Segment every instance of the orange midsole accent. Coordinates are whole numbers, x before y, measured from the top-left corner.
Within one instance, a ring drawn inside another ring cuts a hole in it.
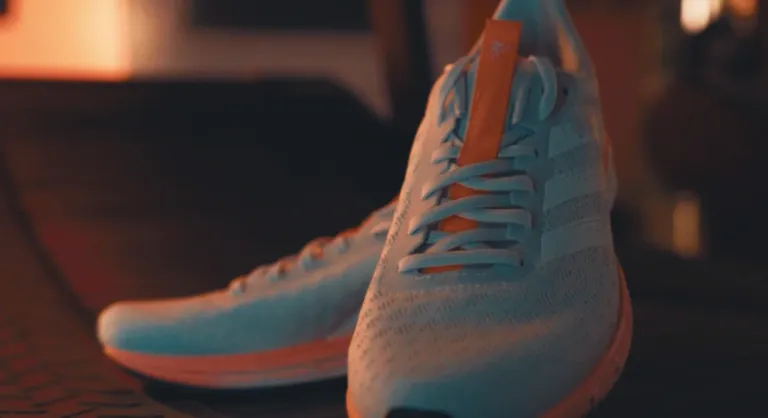
[[[178,369],[197,370],[215,370],[219,372],[234,372],[246,370],[286,367],[322,358],[331,357],[347,351],[351,341],[351,335],[330,340],[323,340],[290,347],[254,353],[225,355],[176,356],[168,355],[158,355],[139,353],[121,350],[109,347],[103,348],[106,354],[122,363],[140,365],[144,368]]]

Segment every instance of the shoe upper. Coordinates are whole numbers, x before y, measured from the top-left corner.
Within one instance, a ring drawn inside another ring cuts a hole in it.
[[[299,255],[256,269],[246,276],[234,280],[228,288],[197,296],[158,300],[118,302],[106,308],[99,317],[97,334],[102,344],[114,349],[147,354],[170,355],[223,355],[255,352],[292,346],[308,342],[351,335],[360,306],[382,248],[395,206],[391,204],[371,215],[356,231],[331,239],[324,239],[310,243]]]
[[[588,373],[607,349],[617,323],[619,308],[619,283],[609,217],[616,191],[616,181],[603,128],[596,82],[590,71],[569,71],[542,57],[519,58],[510,93],[509,118],[497,160],[459,168],[455,162],[466,132],[479,50],[447,68],[432,89],[424,119],[415,138],[404,183],[382,257],[375,272],[362,309],[349,352],[349,398],[361,416],[382,417],[395,408],[438,410],[455,417],[474,416],[538,416],[573,389]],[[440,221],[456,215],[477,221],[476,230],[452,234],[439,230]],[[445,194],[446,185],[458,183],[487,192],[483,195],[453,200]],[[434,270],[438,267],[458,265],[460,269]]]

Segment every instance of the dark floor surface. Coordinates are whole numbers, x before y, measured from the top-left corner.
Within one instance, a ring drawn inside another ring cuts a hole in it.
[[[116,299],[188,294],[218,287],[255,265],[296,250],[305,240],[351,226],[397,191],[399,163],[386,160],[409,145],[402,137],[386,144],[387,127],[374,120],[346,130],[330,152],[312,143],[321,140],[341,121],[317,117],[313,129],[286,128],[294,143],[278,140],[280,122],[259,101],[270,93],[208,87],[185,88],[169,86],[153,87],[150,94],[138,89],[109,93],[116,104],[81,98],[95,95],[82,89],[56,92],[62,103],[75,103],[65,118],[57,104],[33,100],[53,87],[38,86],[18,96],[18,86],[0,86],[0,117],[13,115],[13,123],[0,125],[3,178],[0,189],[0,416],[112,417],[217,416],[281,417],[343,417],[344,380],[268,391],[229,393],[206,393],[143,383],[115,368],[101,356],[92,331],[96,311]],[[687,261],[637,246],[630,237],[616,237],[635,306],[635,342],[624,377],[593,416],[626,418],[681,417],[765,417],[768,367],[768,267],[722,261]],[[234,110],[224,118],[200,121],[216,111],[199,99],[217,93],[220,107]],[[339,153],[344,145],[361,163],[346,165]],[[167,110],[171,124],[153,113]],[[309,162],[307,151],[321,160]],[[371,115],[358,111],[357,120]]]

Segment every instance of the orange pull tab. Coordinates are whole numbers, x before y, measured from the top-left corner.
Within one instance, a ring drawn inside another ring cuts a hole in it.
[[[518,50],[522,27],[521,22],[488,19],[486,23],[476,70],[474,89],[470,105],[466,134],[457,161],[458,166],[488,161],[497,158],[507,121],[509,102],[518,54]],[[455,216],[441,222],[439,229],[446,232],[457,232],[475,228],[476,222]],[[455,183],[448,190],[448,198],[455,199],[483,193]],[[427,269],[431,272],[450,270],[454,267]]]
[[[468,125],[463,145],[457,162],[459,166],[495,159],[499,152],[502,136],[506,127],[509,101],[518,54],[518,46],[522,27],[521,23],[513,21],[488,20],[483,37],[480,55],[478,59],[474,89],[470,106]]]

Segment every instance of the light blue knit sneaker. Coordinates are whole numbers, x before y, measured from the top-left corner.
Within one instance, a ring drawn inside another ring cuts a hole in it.
[[[613,247],[609,215],[617,191],[609,144],[603,130],[596,82],[587,56],[560,0],[504,0],[473,53],[448,68],[434,86],[421,127],[415,138],[406,176],[385,247],[367,294],[350,348],[347,405],[351,418],[438,417],[467,418],[573,418],[582,416],[613,387],[628,354],[631,337],[631,307]]]
[[[358,229],[333,238],[313,241],[298,255],[255,270],[248,275],[233,281],[228,289],[192,297],[151,301],[119,302],[105,309],[98,319],[98,336],[108,356],[127,368],[153,378],[173,383],[208,388],[249,388],[297,383],[340,376],[346,373],[348,346],[363,298],[382,248],[391,220],[394,204],[390,205],[372,214]]]

